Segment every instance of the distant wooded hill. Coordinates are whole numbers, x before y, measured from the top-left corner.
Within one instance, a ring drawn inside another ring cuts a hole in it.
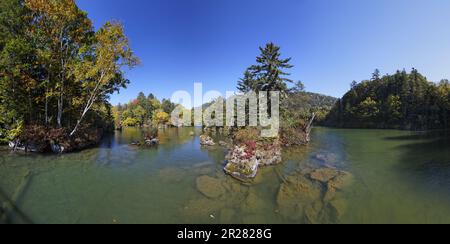
[[[359,83],[353,82],[351,86],[351,90],[341,99],[336,104],[326,119],[326,125],[338,127],[351,128],[372,128],[418,130],[449,129],[450,99],[450,85],[448,80],[442,80],[439,84],[428,81],[426,77],[421,74],[414,68],[410,73],[403,71],[398,71],[392,75],[380,76],[380,72],[376,70],[371,79],[363,81]]]
[[[338,100],[338,99],[333,97],[315,93],[301,91],[289,94],[288,98],[284,101],[282,105],[285,109],[285,113],[287,113],[286,119],[287,118],[299,119],[304,118],[310,118],[313,112],[316,116],[316,124],[322,124],[328,114],[332,109]]]

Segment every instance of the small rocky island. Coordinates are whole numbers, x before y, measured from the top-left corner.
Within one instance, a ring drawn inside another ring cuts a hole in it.
[[[148,128],[144,130],[142,134],[143,140],[139,141],[134,141],[130,144],[133,146],[144,147],[154,147],[159,145],[160,144],[160,140],[158,139],[159,129],[155,127],[151,128]]]
[[[245,182],[253,180],[257,176],[258,168],[276,165],[282,162],[282,151],[283,147],[288,147],[308,144],[310,140],[310,135],[315,115],[313,114],[308,124],[300,128],[290,128],[278,137],[274,138],[260,138],[261,128],[228,128],[224,130],[223,128],[218,129],[209,128],[205,128],[203,133],[200,137],[200,145],[207,147],[211,147],[216,145],[211,134],[218,133],[224,135],[228,138],[231,138],[231,144],[220,140],[219,145],[226,147],[228,149],[228,153],[225,158],[226,163],[224,170],[227,174],[238,180]]]
[[[260,167],[275,165],[281,163],[282,159],[281,154],[281,147],[278,141],[272,142],[267,144],[255,142],[249,142],[241,144],[236,146],[230,151],[226,157],[227,164],[224,169],[226,173],[239,180],[243,181],[247,181],[253,179],[257,176],[259,166]]]

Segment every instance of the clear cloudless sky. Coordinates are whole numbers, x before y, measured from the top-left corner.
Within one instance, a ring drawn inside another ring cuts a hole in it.
[[[129,88],[111,97],[112,104],[129,102],[142,90],[147,96],[151,91],[159,98],[170,98],[174,91],[181,90],[193,92],[193,82],[202,82],[205,90],[234,91],[238,80],[246,68],[255,63],[255,58],[259,53],[258,47],[271,41],[280,46],[284,57],[292,57],[292,79],[303,81],[309,91],[340,97],[349,89],[349,83],[369,78],[376,67],[383,73],[392,73],[399,69],[416,68],[431,80],[436,81],[450,76],[450,0],[444,0],[77,0],[79,7],[87,12],[97,28],[109,20],[117,20],[123,23],[135,54],[143,61],[140,66],[126,73],[131,82]]]

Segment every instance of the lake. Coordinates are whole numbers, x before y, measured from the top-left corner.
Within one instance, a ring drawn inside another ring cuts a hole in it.
[[[241,184],[223,173],[224,160],[227,150],[221,147],[202,148],[199,141],[200,129],[188,128],[173,128],[160,131],[161,145],[155,148],[138,148],[129,144],[142,138],[140,129],[128,128],[104,140],[101,147],[63,155],[45,155],[13,153],[6,148],[0,150],[0,191],[1,221],[8,223],[211,223],[309,223],[306,217],[310,211],[302,210],[297,219],[286,216],[280,208],[280,188],[292,175],[305,174],[317,168],[330,167],[350,173],[354,180],[339,193],[340,212],[315,219],[318,223],[450,223],[450,136],[443,133],[419,133],[390,130],[352,130],[317,128],[313,129],[312,142],[309,146],[288,149],[283,152],[283,164],[261,169],[253,184]],[[207,187],[216,187],[221,194],[216,198],[207,197],[199,191],[198,179],[205,176],[217,183]],[[331,205],[320,203],[316,213],[326,213]],[[295,207],[302,208],[300,199]],[[302,196],[289,196],[293,199]]]

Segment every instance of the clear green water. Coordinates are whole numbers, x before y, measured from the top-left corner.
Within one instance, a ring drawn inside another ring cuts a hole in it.
[[[222,171],[226,151],[221,148],[201,149],[198,136],[190,136],[191,128],[161,130],[161,144],[158,148],[144,149],[128,146],[131,141],[140,139],[142,133],[137,129],[127,129],[106,140],[100,148],[59,156],[14,154],[4,148],[0,152],[0,201],[14,200],[13,206],[4,203],[0,206],[9,206],[3,221],[10,223],[293,223],[278,214],[276,198],[283,177],[305,168],[321,164],[313,157],[324,152],[336,154],[338,161],[335,166],[354,175],[355,181],[345,192],[345,200],[348,207],[344,215],[329,221],[335,223],[450,223],[450,136],[439,134],[429,135],[399,131],[363,130],[339,130],[323,128],[315,128],[313,136],[313,143],[309,146],[285,151],[283,155],[285,161],[282,165],[263,169],[254,185],[244,186],[227,177]],[[208,175],[219,180],[231,190],[225,198],[215,200],[206,198],[196,188],[196,178],[203,175]],[[244,206],[249,193],[257,197],[250,205]]]

